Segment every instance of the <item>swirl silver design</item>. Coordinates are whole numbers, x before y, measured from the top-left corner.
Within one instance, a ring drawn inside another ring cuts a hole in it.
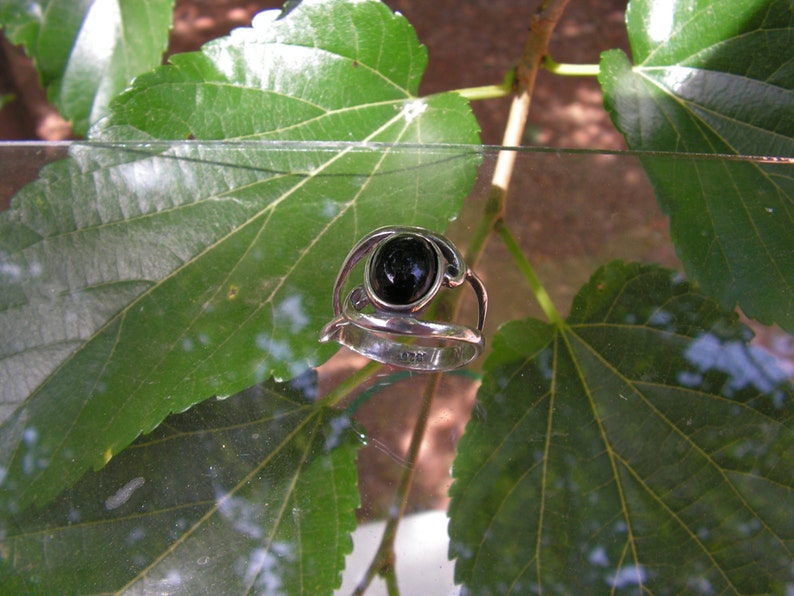
[[[467,267],[460,252],[446,237],[420,227],[383,227],[372,232],[357,243],[349,253],[338,274],[333,293],[334,318],[322,329],[320,342],[335,341],[373,360],[411,370],[428,372],[453,370],[467,365],[481,354],[484,346],[482,331],[487,311],[487,293],[480,279]],[[465,283],[471,285],[478,300],[478,322],[476,328],[450,323],[421,320],[415,317],[425,311],[442,288],[457,288]],[[351,271],[366,256],[363,284],[353,289],[343,302],[342,291]]]

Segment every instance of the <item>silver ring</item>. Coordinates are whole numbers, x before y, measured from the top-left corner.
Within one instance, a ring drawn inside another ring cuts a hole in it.
[[[320,342],[335,341],[373,360],[417,371],[449,371],[465,366],[481,354],[484,346],[482,332],[487,310],[487,294],[481,281],[466,265],[458,249],[445,237],[420,227],[386,227],[375,230],[356,244],[346,258],[337,277],[333,293],[334,318],[322,329]],[[458,324],[420,320],[415,317],[425,311],[441,288],[455,288],[467,282],[472,286],[479,302],[478,323],[475,329]],[[343,303],[342,291],[350,272],[366,256],[363,285],[354,288]]]

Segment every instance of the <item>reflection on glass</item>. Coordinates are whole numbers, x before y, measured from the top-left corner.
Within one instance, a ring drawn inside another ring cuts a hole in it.
[[[269,593],[292,590],[299,581],[323,590],[332,585],[348,551],[360,498],[362,515],[387,516],[424,380],[380,374],[378,389],[350,406],[358,421],[315,406],[332,388],[356,381],[361,362],[316,342],[320,328],[331,317],[333,280],[346,253],[359,237],[382,225],[421,225],[445,232],[465,251],[489,193],[487,181],[500,148],[334,144],[160,143],[109,145],[79,144],[0,146],[2,196],[17,196],[1,217],[0,272],[2,350],[0,419],[0,554],[0,575],[14,589],[73,591],[243,589]],[[497,583],[500,573],[528,590],[538,582],[513,575],[517,566],[562,581],[578,568],[581,581],[620,592],[665,583],[665,568],[681,566],[681,589],[721,591],[719,543],[737,558],[757,548],[775,554],[753,570],[781,575],[780,537],[791,522],[768,504],[790,499],[785,477],[791,462],[775,437],[789,437],[790,386],[771,354],[775,341],[747,345],[748,332],[722,332],[719,306],[683,288],[682,270],[640,164],[668,172],[721,170],[782,181],[791,179],[791,163],[646,154],[517,150],[515,196],[504,219],[560,311],[573,317],[563,330],[543,322],[524,279],[501,243],[491,242],[477,267],[489,292],[488,359],[466,375],[445,377],[432,418],[432,441],[418,462],[419,487],[411,508],[447,507],[448,467],[456,472],[452,549],[463,566]],[[785,211],[763,189],[744,197],[762,231],[778,234],[778,216]],[[662,263],[678,274],[613,265],[588,285],[597,268],[614,259]],[[461,320],[476,317],[476,302],[463,300]],[[482,379],[478,405],[462,399]],[[470,416],[468,451],[457,443]],[[307,370],[324,363],[319,384]],[[365,489],[357,491],[356,456]]]

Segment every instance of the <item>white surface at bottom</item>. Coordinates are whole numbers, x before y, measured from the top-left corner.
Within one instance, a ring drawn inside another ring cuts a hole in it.
[[[396,572],[400,593],[407,596],[448,596],[459,594],[459,587],[454,585],[454,563],[447,558],[449,540],[447,533],[448,520],[444,511],[431,511],[404,517],[400,524],[396,540]],[[385,522],[374,522],[359,526],[353,534],[354,550],[347,558],[342,587],[335,593],[339,595],[350,595],[364,574],[380,544]],[[379,596],[387,594],[386,584],[377,575],[366,592],[367,596]]]

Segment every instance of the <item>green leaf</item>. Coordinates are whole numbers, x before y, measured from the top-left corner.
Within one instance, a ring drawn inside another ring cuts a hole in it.
[[[454,467],[450,518],[451,556],[456,556],[456,579],[478,594],[567,593],[781,593],[794,580],[794,523],[794,422],[792,418],[792,389],[766,353],[747,344],[751,334],[737,319],[671,272],[654,266],[614,263],[599,270],[576,297],[570,317],[561,329],[532,319],[505,324],[495,338],[473,416],[460,443]]]
[[[358,498],[355,458],[361,442],[344,415],[312,405],[316,379],[302,376],[290,386],[268,382],[223,401],[209,400],[185,413],[168,418],[153,434],[143,437],[101,471],[88,475],[43,510],[30,510],[19,517],[0,519],[0,584],[12,592],[26,589],[40,593],[105,593],[123,589],[146,592],[177,591],[184,593],[246,593],[330,594],[339,584],[345,556],[353,549],[350,534],[355,527]]]
[[[789,0],[633,0],[626,15],[634,64],[619,50],[603,53],[600,79],[605,95],[605,104],[632,149],[642,150],[794,158],[794,8]],[[794,224],[794,187],[790,171],[773,160],[685,159],[666,160],[653,157],[642,160],[663,211],[670,216],[673,240],[688,274],[729,309],[738,303],[749,316],[767,324],[777,323],[794,333],[794,241],[790,232]]]
[[[23,45],[28,55],[33,59],[43,85],[47,88],[50,101],[54,102],[63,116],[71,121],[75,134],[84,135],[89,125],[107,114],[109,102],[129,85],[134,77],[159,65],[167,45],[172,16],[173,0],[48,0],[7,0],[0,6],[0,25],[12,43]]]
[[[334,347],[317,343],[321,328],[332,316],[331,295],[335,277],[350,247],[365,234],[382,225],[421,225],[441,231],[456,214],[474,181],[480,157],[476,124],[466,101],[456,94],[414,97],[426,57],[408,23],[378,2],[304,1],[278,20],[269,12],[257,17],[254,29],[244,29],[140,78],[114,106],[114,114],[92,133],[102,141],[73,146],[70,159],[48,167],[0,217],[0,352],[5,422],[0,429],[0,512],[46,502],[92,467],[96,469],[166,417],[211,396],[233,394],[270,376],[287,379],[333,354]],[[234,143],[160,143],[156,140],[190,135],[200,139],[236,138]],[[282,143],[274,139],[326,140],[322,143]],[[466,143],[447,147],[410,143]]]

